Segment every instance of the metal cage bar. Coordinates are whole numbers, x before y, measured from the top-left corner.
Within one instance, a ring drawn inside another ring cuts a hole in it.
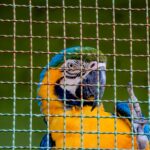
[[[14,67],[13,72],[13,83],[14,81],[13,86],[13,137],[12,144],[12,148],[15,149],[15,136],[16,128],[15,130],[16,120],[16,55],[14,51],[13,56],[13,69]],[[16,49],[16,23],[14,20],[13,25],[13,51],[17,50]],[[16,20],[16,13],[15,0],[13,0],[13,19]]]

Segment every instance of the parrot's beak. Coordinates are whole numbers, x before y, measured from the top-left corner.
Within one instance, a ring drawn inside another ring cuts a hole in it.
[[[81,85],[78,86],[76,92],[76,96],[80,98],[81,98],[81,95],[82,95],[82,98],[86,100],[87,101],[89,100],[90,101],[92,100],[93,101],[93,105],[91,111],[97,106],[100,105],[100,101],[103,96],[105,88],[106,80],[106,70],[104,66],[100,66],[98,70],[93,70],[87,74],[83,80]],[[82,88],[81,87],[82,84]],[[82,90],[82,93],[81,92]]]
[[[104,67],[101,67],[100,71],[99,72],[99,82],[100,86],[99,84],[99,89],[96,89],[99,91],[95,94],[94,98],[94,101],[91,111],[98,105],[100,104],[100,100],[102,99],[104,93],[106,82],[106,72]]]

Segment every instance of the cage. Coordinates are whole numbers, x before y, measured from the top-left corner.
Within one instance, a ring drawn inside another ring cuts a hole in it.
[[[88,46],[100,49],[107,58],[107,80],[105,92],[102,101],[106,110],[112,113],[116,116],[116,103],[119,101],[124,101],[128,100],[128,95],[126,89],[128,82],[133,82],[135,94],[138,98],[143,113],[146,119],[150,122],[150,58],[149,37],[150,33],[149,26],[149,15],[150,11],[149,4],[149,0],[139,1],[141,0],[128,0],[124,1],[114,0],[43,0],[1,0],[0,3],[0,149],[40,149],[40,143],[43,136],[49,131],[43,121],[44,116],[38,107],[36,99],[37,93],[37,87],[39,83],[39,75],[43,68],[59,50],[75,46]],[[81,144],[80,148],[84,149],[83,143],[84,139],[81,135]],[[132,128],[131,136],[135,136]],[[67,149],[64,139],[64,149]],[[134,150],[134,141],[132,148]],[[117,144],[114,148],[117,149]],[[83,117],[80,118],[82,122]],[[120,134],[115,132],[114,134]]]

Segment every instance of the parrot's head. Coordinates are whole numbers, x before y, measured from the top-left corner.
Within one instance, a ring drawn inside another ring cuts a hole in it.
[[[46,84],[53,87],[54,93],[58,96],[59,100],[63,102],[65,101],[66,106],[75,106],[73,105],[81,106],[81,99],[83,103],[83,105],[91,105],[93,110],[95,106],[99,105],[99,101],[102,97],[104,92],[106,81],[106,58],[102,53],[102,52],[94,48],[88,47],[72,47],[61,51],[52,58],[49,64],[45,67],[40,76],[40,81],[42,84],[45,77],[46,76],[48,76],[47,74],[48,70],[52,69],[53,71],[49,72],[49,76],[50,80],[54,80],[50,82],[50,84]],[[40,90],[41,85],[40,83],[39,88]],[[51,84],[54,81],[56,83]]]

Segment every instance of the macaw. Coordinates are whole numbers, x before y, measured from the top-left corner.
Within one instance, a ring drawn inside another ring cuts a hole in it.
[[[82,47],[78,46],[76,47],[68,48],[61,51],[53,57],[47,66],[43,70],[40,75],[40,82],[38,86],[38,103],[40,107],[41,111],[45,116],[44,119],[47,125],[49,132],[43,137],[40,145],[41,149],[62,148],[80,148],[89,149],[87,148],[96,149],[112,149],[116,148],[121,149],[129,149],[133,148],[138,149],[144,149],[149,150],[148,136],[145,136],[145,133],[149,133],[149,127],[145,119],[134,119],[134,117],[141,117],[141,114],[137,113],[137,107],[133,106],[131,102],[125,103],[118,103],[116,109],[117,107],[117,113],[121,116],[116,116],[108,112],[106,112],[101,101],[104,93],[106,81],[106,58],[101,51],[91,47]],[[133,97],[132,87],[130,88],[129,93],[132,99]],[[135,134],[132,135],[132,123],[136,125],[133,127]]]

